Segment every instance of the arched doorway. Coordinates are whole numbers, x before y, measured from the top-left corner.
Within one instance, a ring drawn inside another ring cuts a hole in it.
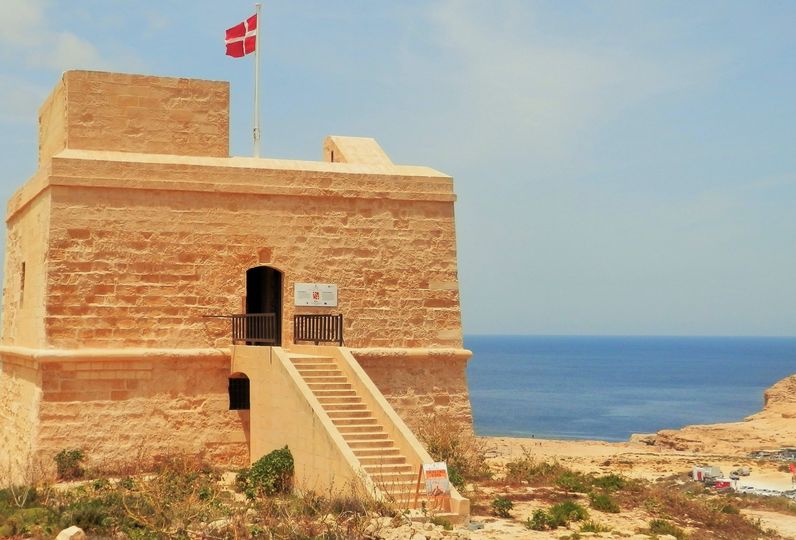
[[[282,273],[277,269],[266,266],[252,267],[246,271],[246,314],[255,316],[247,319],[249,328],[248,335],[253,336],[258,335],[266,340],[263,344],[281,346],[282,295]],[[260,314],[264,317],[256,317]]]

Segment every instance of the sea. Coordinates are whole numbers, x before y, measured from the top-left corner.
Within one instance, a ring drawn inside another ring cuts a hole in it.
[[[480,435],[616,441],[626,440],[634,433],[647,433],[694,424],[738,421],[762,409],[764,390],[779,380],[796,372],[796,338],[740,337],[597,337],[575,336],[471,336],[465,336],[465,347],[473,351],[467,372],[476,433]]]

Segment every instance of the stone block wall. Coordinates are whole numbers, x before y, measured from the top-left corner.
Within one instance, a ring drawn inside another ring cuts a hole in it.
[[[53,186],[45,326],[48,346],[62,348],[91,347],[180,347],[229,346],[230,338],[229,321],[202,316],[241,312],[246,269],[260,265],[270,265],[283,272],[283,344],[292,342],[292,315],[297,312],[340,312],[345,318],[345,345],[353,347],[461,347],[461,336],[453,207],[449,201],[343,196],[309,196],[306,191],[314,184],[328,182],[328,176],[304,177],[303,192],[275,194],[250,192],[191,191],[173,181],[169,189],[141,189],[145,184],[126,179],[117,185],[108,185],[111,164],[102,163],[101,174],[92,178],[92,162],[84,162],[82,185]],[[340,302],[336,309],[293,307],[293,285],[297,282],[336,283]],[[248,178],[253,182],[269,176],[288,179],[298,174],[290,171],[248,170]],[[175,168],[172,175],[191,172]],[[406,182],[402,177],[383,181]],[[205,171],[196,168],[197,179]],[[116,169],[123,174],[126,163]],[[347,181],[356,186],[356,177]]]
[[[44,317],[45,317],[48,245],[51,202],[50,193],[44,193],[22,208],[7,221],[5,271],[3,277],[3,292],[2,343],[23,346],[34,346],[43,343],[45,339]]]
[[[416,427],[418,422],[422,422],[431,415],[439,415],[468,429],[472,429],[472,414],[466,377],[466,368],[469,352],[461,350],[391,350],[355,349],[351,351],[359,363],[393,408],[410,427]]]
[[[33,459],[34,437],[39,425],[39,407],[41,396],[40,371],[28,361],[6,357],[0,359],[0,487],[13,483],[32,482],[36,473]]]
[[[63,150],[66,146],[67,129],[65,87],[65,81],[63,78],[57,85],[39,109],[39,141],[38,162],[40,168],[46,164],[50,157]]]
[[[142,461],[183,453],[203,456],[214,463],[238,466],[248,465],[249,411],[230,411],[227,390],[230,360],[227,354],[199,357],[171,357],[144,353],[138,358],[95,357],[80,359],[50,360],[41,363],[42,390],[39,415],[40,427],[36,440],[36,456],[46,463],[52,463],[52,457],[62,449],[82,448],[91,465],[112,469],[137,460]]]
[[[68,71],[40,110],[40,164],[46,163],[48,158],[64,148],[221,157],[227,156],[229,151],[229,84],[225,82],[128,74],[85,71]]]

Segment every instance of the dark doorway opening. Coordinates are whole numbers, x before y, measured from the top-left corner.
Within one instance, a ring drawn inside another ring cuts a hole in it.
[[[250,380],[243,374],[235,373],[228,378],[229,410],[250,410]]]
[[[281,345],[282,296],[282,273],[274,268],[263,266],[247,269],[246,276],[246,315],[273,314],[274,322],[274,340],[273,345],[277,346]],[[256,324],[256,320],[253,318],[248,320],[252,325]]]

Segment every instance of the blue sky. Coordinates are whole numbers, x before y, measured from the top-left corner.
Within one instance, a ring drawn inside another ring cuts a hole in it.
[[[454,176],[459,200],[456,207],[463,315],[466,333],[733,335],[796,335],[796,34],[792,30],[796,4],[788,2],[607,2],[457,1],[283,1],[263,5],[263,152],[266,157],[318,159],[324,135],[374,136],[396,163],[428,165]],[[64,70],[83,68],[226,80],[232,83],[232,154],[250,155],[252,58],[233,60],[223,55],[223,31],[253,13],[252,3],[203,1],[1,0],[0,11],[0,195],[4,200],[36,170],[37,108]]]

